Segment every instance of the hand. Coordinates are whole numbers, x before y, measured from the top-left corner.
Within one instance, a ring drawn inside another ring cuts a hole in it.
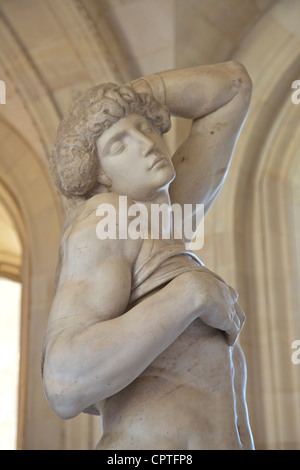
[[[234,345],[237,339],[245,321],[245,315],[242,309],[237,302],[238,294],[234,289],[223,282],[218,280],[212,275],[208,273],[193,271],[195,272],[186,273],[189,277],[189,285],[192,291],[192,296],[195,302],[197,315],[204,323],[213,328],[219,329],[225,332],[225,335],[230,346]]]

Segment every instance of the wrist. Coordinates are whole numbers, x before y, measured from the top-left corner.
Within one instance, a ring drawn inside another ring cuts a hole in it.
[[[183,315],[188,318],[188,320],[192,321],[199,317],[201,310],[205,306],[206,298],[206,294],[204,286],[201,285],[202,283],[199,278],[203,273],[191,271],[180,275],[172,281],[171,280],[170,287],[172,288],[172,292],[170,292],[170,296],[174,297],[176,300],[176,305]]]

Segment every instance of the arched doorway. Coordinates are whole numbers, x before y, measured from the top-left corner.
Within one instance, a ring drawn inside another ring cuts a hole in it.
[[[13,450],[17,448],[18,439],[19,401],[20,349],[21,327],[21,301],[22,289],[21,276],[23,252],[21,241],[14,220],[17,214],[17,209],[7,190],[0,184],[0,369],[1,373],[0,392],[0,402],[2,403],[0,419],[0,448],[4,450],[8,449]]]
[[[61,201],[53,186],[48,169],[27,142],[9,125],[1,119],[0,126],[0,138],[2,143],[0,151],[0,187],[1,203],[13,224],[22,248],[19,269],[20,279],[22,283],[22,295],[20,325],[20,365],[19,388],[18,437],[18,449],[47,448],[47,439],[51,434],[51,445],[60,449],[59,441],[61,434],[60,428],[64,425],[51,413],[44,397],[41,377],[40,362],[41,342],[45,330],[53,296],[53,290],[55,271],[60,234],[63,221],[63,210]]]

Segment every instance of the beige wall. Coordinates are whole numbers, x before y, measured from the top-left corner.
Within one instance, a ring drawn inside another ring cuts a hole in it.
[[[52,298],[56,255],[64,216],[63,202],[51,184],[47,162],[59,120],[77,92],[101,81],[123,81],[164,69],[237,59],[247,66],[254,83],[253,101],[247,121],[239,139],[227,181],[205,222],[205,245],[199,254],[208,267],[215,270],[240,291],[240,302],[247,314],[247,323],[241,337],[248,365],[248,403],[256,447],[260,449],[300,449],[300,367],[291,362],[291,342],[300,338],[299,243],[300,162],[298,141],[300,118],[300,107],[291,103],[291,83],[300,77],[300,3],[295,0],[55,0],[2,0],[0,7],[0,79],[6,82],[6,105],[0,105],[0,203],[14,222],[22,247],[23,309],[22,313],[19,447],[27,449],[89,449],[100,435],[100,419],[83,415],[71,421],[61,421],[49,410],[43,395],[40,371],[40,347]],[[183,138],[187,130],[186,122],[175,121],[169,141],[171,147]],[[13,250],[4,236],[4,211],[0,211],[0,252]]]

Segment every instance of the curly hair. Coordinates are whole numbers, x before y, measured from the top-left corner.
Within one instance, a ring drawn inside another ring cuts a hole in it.
[[[112,83],[105,83],[89,89],[79,95],[59,125],[56,139],[52,151],[50,162],[50,168],[55,187],[68,199],[87,199],[92,196],[99,185],[97,177],[100,169],[99,159],[97,154],[96,141],[113,123],[133,112],[143,115],[161,135],[170,129],[170,115],[167,107],[159,103],[150,93],[138,93],[129,85],[119,86]]]

